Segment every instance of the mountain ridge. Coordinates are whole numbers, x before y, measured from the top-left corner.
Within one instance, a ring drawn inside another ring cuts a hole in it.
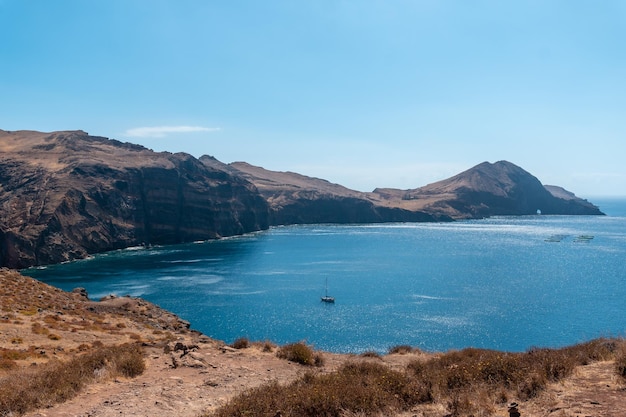
[[[482,163],[446,180],[409,190],[378,188],[368,193],[352,190],[338,184],[296,173],[271,171],[242,162],[226,164],[208,155],[197,158],[185,153],[155,152],[143,146],[88,134],[82,130],[50,132],[0,130],[0,266],[22,268],[83,258],[91,254],[138,245],[167,244],[206,240],[264,230],[273,225],[312,223],[361,223],[446,221],[502,215],[550,214],[603,214],[594,205],[559,187],[542,185],[537,178],[510,162]]]

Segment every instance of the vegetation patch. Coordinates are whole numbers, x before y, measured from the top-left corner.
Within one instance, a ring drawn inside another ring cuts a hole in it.
[[[73,397],[87,385],[97,379],[107,376],[111,378],[120,376],[127,377],[134,377],[140,375],[146,369],[141,349],[135,345],[123,345],[102,348],[77,356],[66,362],[55,360],[43,365],[10,371],[6,376],[0,379],[0,416],[19,415],[38,408],[49,407],[56,403],[63,402]]]
[[[286,385],[273,382],[240,394],[215,412],[204,414],[205,417],[273,416],[278,414],[284,417],[339,417],[347,415],[361,415],[365,416],[390,414],[407,411],[424,404],[437,403],[445,405],[450,416],[491,415],[496,405],[514,401],[523,401],[535,397],[544,390],[549,382],[559,381],[571,374],[575,367],[602,360],[616,360],[618,374],[624,376],[626,372],[626,342],[621,339],[598,339],[585,343],[560,349],[532,349],[523,353],[512,353],[470,348],[410,361],[403,370],[393,370],[381,362],[358,360],[345,364],[335,372],[325,374],[308,372],[296,381]],[[308,365],[312,363],[313,352],[304,342],[281,347],[278,352],[279,356]]]
[[[236,349],[245,349],[249,347],[250,347],[250,342],[247,337],[246,339],[245,337],[242,337],[237,339],[232,343],[231,347],[235,348]]]
[[[279,348],[277,355],[279,358],[304,365],[313,366],[322,366],[324,362],[322,355],[320,353],[316,353],[310,346],[303,342],[298,342],[296,343],[288,344]]]

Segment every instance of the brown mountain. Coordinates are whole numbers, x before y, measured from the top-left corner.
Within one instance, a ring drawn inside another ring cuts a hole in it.
[[[510,162],[502,161],[492,164],[485,162],[448,179],[419,188],[408,190],[378,188],[370,193],[358,192],[324,180],[308,177],[296,173],[270,171],[242,162],[230,164],[233,169],[240,172],[245,178],[255,184],[270,206],[273,224],[312,223],[324,222],[333,223],[392,221],[442,221],[455,219],[480,218],[498,215],[523,215],[536,214],[538,209],[544,214],[582,214],[593,215],[602,214],[596,206],[559,187],[542,185],[536,177]]]
[[[308,223],[357,223],[443,221],[501,215],[549,214],[602,214],[595,206],[558,187],[542,185],[537,178],[510,162],[483,163],[449,179],[411,190],[377,189],[370,193],[363,193],[323,180],[289,172],[275,172],[241,162],[227,165],[207,155],[197,159],[185,153],[154,152],[141,146],[89,135],[81,131],[44,133],[29,131],[8,132],[0,130],[0,266],[16,268],[55,263],[85,257],[90,254],[137,245],[168,244],[230,236],[265,229],[272,225]]]
[[[432,214],[420,210],[406,209],[391,202],[381,202],[375,194],[358,192],[322,179],[314,178],[291,172],[281,172],[271,171],[242,162],[231,163],[232,173],[237,173],[256,185],[262,196],[267,200],[270,207],[271,223],[275,225],[327,223],[360,223],[452,221],[447,215],[438,213]]]
[[[408,190],[386,189],[377,189],[373,192],[383,200],[411,210],[421,210],[431,213],[446,214],[456,219],[469,218],[480,218],[498,215],[529,215],[538,213],[547,214],[576,215],[599,215],[603,214],[596,206],[559,187],[542,185],[538,179],[523,169],[507,161],[492,163],[485,162],[450,178],[418,188]]]
[[[8,132],[0,131],[0,265],[15,268],[54,263],[85,257],[89,254],[143,244],[169,244],[234,235],[267,228],[269,224],[267,203],[260,196],[252,184],[223,170],[209,167],[187,154],[157,153],[140,146],[92,136],[80,131],[46,133],[27,131]]]

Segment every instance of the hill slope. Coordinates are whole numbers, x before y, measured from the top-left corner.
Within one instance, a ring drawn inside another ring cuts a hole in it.
[[[546,214],[575,215],[599,215],[603,214],[596,206],[559,187],[542,185],[538,179],[523,169],[507,161],[492,163],[485,162],[450,178],[418,188],[409,190],[385,189],[377,189],[373,192],[383,200],[395,203],[408,209],[419,209],[427,212],[447,214],[454,218],[480,218],[498,215],[530,215],[539,213]]]
[[[290,172],[274,172],[242,162],[227,165],[207,155],[198,159],[183,153],[154,152],[141,146],[89,135],[81,131],[47,133],[28,131],[9,132],[0,130],[0,266],[19,268],[56,263],[85,257],[91,254],[138,245],[170,244],[230,236],[265,229],[272,225],[312,223],[361,223],[442,221],[503,215],[550,214],[602,214],[597,207],[556,186],[544,187],[537,178],[513,164],[503,161],[492,164],[486,162],[446,180],[409,190],[379,188],[370,193],[358,192],[327,181]]]
[[[262,196],[268,201],[271,215],[271,223],[275,225],[327,223],[359,223],[451,221],[446,215],[428,213],[420,210],[406,209],[395,204],[381,204],[377,197],[369,193],[362,193],[322,179],[314,178],[291,172],[281,172],[271,171],[242,162],[231,163],[234,172],[255,184]]]
[[[248,348],[234,349],[188,328],[189,324],[170,313],[144,300],[126,297],[108,297],[98,302],[88,300],[82,292],[67,293],[12,271],[0,268],[0,415],[22,415],[14,410],[16,404],[2,400],[14,397],[13,392],[30,383],[27,377],[38,371],[45,372],[47,363],[69,363],[73,359],[86,355],[97,354],[99,350],[127,343],[139,343],[144,351],[145,371],[134,378],[109,376],[99,368],[96,378],[63,403],[45,402],[44,408],[38,410],[29,402],[25,417],[40,417],[90,416],[97,417],[125,416],[144,417],[160,415],[194,417],[216,409],[235,397],[255,387],[277,383],[284,385],[308,375],[331,375],[344,365],[363,363],[378,364],[400,372],[415,368],[411,363],[442,359],[445,369],[469,371],[463,359],[489,357],[495,352],[473,349],[447,353],[425,353],[415,350],[375,357],[337,354],[318,352],[324,358],[323,365],[311,373],[311,368],[277,358],[276,347],[268,343],[251,344]],[[573,370],[571,375],[541,387],[533,398],[522,401],[509,395],[506,399],[518,401],[523,416],[538,416],[571,417],[584,415],[605,416],[619,416],[626,396],[623,379],[617,377],[615,359],[598,357]],[[450,413],[450,405],[460,404],[457,396],[440,395],[407,412],[390,412],[384,414],[395,417],[408,417],[416,415],[442,416]],[[494,401],[474,394],[472,401],[483,408],[473,415],[498,416],[506,415],[507,400]],[[590,346],[612,346],[617,351],[624,348],[624,341],[600,341]],[[496,379],[501,368],[497,363],[479,362]],[[497,398],[507,395],[505,386],[497,386],[492,394]],[[558,361],[552,365],[555,376],[563,372]],[[316,404],[324,404],[325,399],[316,393]],[[564,359],[570,347],[559,351]],[[38,392],[25,392],[31,397],[38,398]],[[457,361],[450,362],[446,357],[456,357]],[[460,376],[452,381],[463,381]]]
[[[450,178],[419,188],[407,190],[379,188],[370,193],[358,192],[324,180],[304,176],[296,173],[271,171],[242,162],[231,163],[230,167],[255,185],[270,205],[273,224],[329,222],[424,221],[442,221],[454,219],[480,218],[498,215],[525,215],[536,214],[538,209],[544,214],[597,215],[602,214],[596,206],[559,187],[542,185],[538,179],[523,169],[507,161],[500,161],[492,164],[485,162]]]

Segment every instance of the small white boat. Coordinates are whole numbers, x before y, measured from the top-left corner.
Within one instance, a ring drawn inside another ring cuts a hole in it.
[[[335,298],[331,296],[328,295],[328,290],[327,279],[326,282],[326,290],[325,295],[321,297],[321,301],[325,303],[333,303],[335,302]]]

